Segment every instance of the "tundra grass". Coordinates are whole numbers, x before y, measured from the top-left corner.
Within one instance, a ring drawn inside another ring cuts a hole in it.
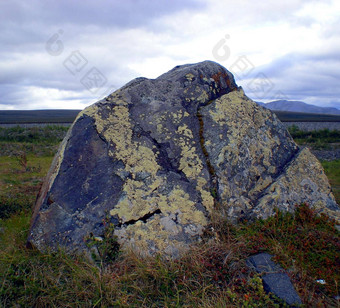
[[[280,111],[273,111],[282,122],[339,122],[340,120],[340,115],[321,114],[302,113],[298,112]]]
[[[339,147],[340,139],[340,131],[336,130],[322,129],[324,130],[305,131],[301,130],[296,126],[294,125],[290,127],[289,126],[288,130],[296,143],[300,145],[308,145],[312,149],[330,149]]]
[[[37,156],[53,156],[55,153],[59,144],[65,136],[68,129],[68,127],[58,126],[32,127],[28,128],[17,126],[16,127],[6,128],[0,127],[0,156],[17,156],[23,154]]]
[[[266,220],[258,220],[250,224],[240,225],[237,229],[237,234],[241,235],[242,240],[247,242],[247,248],[252,253],[267,251],[275,255],[275,260],[288,270],[290,276],[295,283],[296,288],[300,295],[307,301],[309,296],[315,296],[315,299],[330,294],[337,295],[339,291],[338,285],[340,278],[340,243],[339,232],[336,228],[334,222],[328,217],[324,215],[319,216],[306,204],[296,205],[296,213],[283,213],[278,211],[276,215]],[[324,280],[325,284],[314,283],[318,280]],[[311,294],[310,290],[315,290]]]
[[[66,110],[56,109],[54,110],[0,110],[0,123],[4,124],[31,123],[72,123],[78,114],[82,110]]]
[[[233,226],[223,220],[214,222],[207,230],[204,240],[197,245],[192,247],[188,253],[176,261],[165,261],[160,256],[153,258],[142,258],[128,251],[120,252],[115,259],[106,263],[92,263],[82,256],[68,256],[62,251],[41,253],[35,250],[27,249],[25,245],[28,233],[32,207],[37,193],[53,157],[29,153],[25,155],[0,156],[0,210],[3,216],[0,220],[0,307],[20,306],[25,307],[181,307],[283,307],[283,303],[264,292],[260,277],[249,271],[245,265],[246,258],[255,253],[265,251],[273,254],[275,258],[287,271],[298,293],[307,307],[335,307],[339,304],[335,298],[338,293],[340,252],[339,233],[330,219],[325,216],[318,216],[305,204],[297,206],[295,213],[285,213],[277,212],[275,216],[265,220]],[[334,189],[340,185],[339,170],[339,161],[322,163]],[[324,280],[325,284],[319,284],[318,280]]]
[[[18,212],[25,209],[31,209],[34,203],[38,191],[50,165],[53,157],[38,157],[29,155],[27,156],[23,154],[22,156],[16,157],[8,157],[0,156],[0,219],[8,218],[14,213]]]
[[[17,126],[9,128],[0,127],[0,141],[11,142],[19,142],[39,144],[58,144],[62,140],[66,133],[68,129],[68,127],[52,125],[46,126],[40,126],[25,128],[26,127]]]
[[[236,228],[225,223],[214,224],[215,238],[192,247],[188,254],[175,261],[166,261],[160,257],[143,259],[130,252],[121,253],[116,260],[104,266],[97,266],[80,256],[69,257],[62,251],[51,253],[42,253],[24,248],[29,225],[29,216],[27,211],[13,215],[2,223],[3,230],[0,239],[0,302],[2,306],[67,307],[105,307],[109,306],[124,307],[245,307],[282,307],[278,300],[264,292],[260,277],[250,272],[245,265],[245,259],[255,252],[268,251],[287,269],[295,287],[306,306],[337,306],[334,297],[337,292],[339,252],[338,234],[329,220],[319,220],[314,215],[310,216],[308,208],[303,207],[294,215],[286,215],[279,213],[271,219],[254,224],[244,224]],[[317,284],[317,279],[325,279],[326,285]],[[299,221],[305,218],[307,212],[308,221]]]

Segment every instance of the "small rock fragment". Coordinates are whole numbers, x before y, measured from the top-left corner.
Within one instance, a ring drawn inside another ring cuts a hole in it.
[[[254,270],[261,275],[262,280],[264,289],[267,293],[271,292],[276,296],[283,300],[290,305],[298,305],[302,304],[301,300],[299,296],[295,290],[288,276],[282,268],[277,264],[271,260],[272,255],[266,253],[262,253],[249,257],[246,262],[249,268]]]

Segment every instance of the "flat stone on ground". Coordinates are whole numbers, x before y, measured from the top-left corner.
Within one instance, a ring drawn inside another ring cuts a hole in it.
[[[263,283],[264,290],[268,293],[270,292],[290,305],[298,305],[302,304],[301,300],[290,280],[289,276],[285,272],[280,266],[271,260],[273,256],[267,253],[259,253],[261,254],[254,255],[248,258],[246,262],[249,268],[254,270],[258,273],[261,274],[261,278]]]

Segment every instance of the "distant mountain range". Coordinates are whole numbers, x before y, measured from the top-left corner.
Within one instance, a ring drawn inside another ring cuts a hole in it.
[[[323,114],[340,115],[340,110],[332,107],[322,107],[309,104],[299,101],[277,100],[276,100],[268,103],[256,102],[260,105],[264,107],[274,111],[282,111],[297,112],[308,113]]]

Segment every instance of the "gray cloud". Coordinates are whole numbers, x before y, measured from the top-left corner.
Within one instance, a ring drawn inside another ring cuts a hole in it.
[[[316,104],[320,105],[320,103],[326,106],[340,107],[340,90],[339,86],[340,74],[340,53],[335,50],[331,50],[328,52],[322,52],[318,54],[313,54],[291,53],[279,58],[267,65],[256,68],[256,71],[245,80],[242,83],[252,96],[251,90],[247,85],[253,80],[257,78],[257,74],[262,73],[270,80],[274,86],[273,90],[265,96],[266,99],[276,99],[275,95],[278,91],[283,93],[288,98],[294,100],[303,100],[308,103]]]
[[[100,28],[104,31],[110,28],[131,28],[148,25],[156,18],[160,18],[165,15],[170,15],[176,12],[188,9],[194,11],[205,7],[204,3],[198,0],[190,0],[186,1],[174,0],[170,1],[164,0],[143,0],[125,1],[113,0],[109,1],[105,0],[99,0],[95,2],[90,0],[76,1],[61,0],[57,1],[51,0],[42,1],[38,0],[33,0],[29,2],[30,3],[17,0],[11,1],[2,1],[0,4],[0,24],[7,27],[7,34],[14,34],[14,38],[17,37],[21,39],[25,39],[25,33],[30,34],[27,38],[30,41],[39,41],[41,37],[40,33],[44,33],[45,29],[53,26],[62,27],[68,27],[74,24],[79,32],[86,27]],[[39,30],[38,25],[44,26]],[[4,32],[2,37],[7,36]]]
[[[58,1],[45,1],[33,0],[29,3],[15,0],[13,1],[0,1],[0,43],[2,47],[0,51],[0,100],[0,105],[22,105],[23,101],[22,95],[28,87],[53,88],[68,91],[83,91],[84,87],[80,81],[82,75],[73,76],[65,68],[63,63],[73,50],[79,50],[88,62],[85,72],[95,66],[109,80],[105,86],[120,86],[136,75],[135,73],[123,64],[119,51],[114,45],[124,45],[123,38],[116,34],[127,29],[150,28],[154,19],[188,9],[197,10],[204,6],[201,1],[191,0],[184,2],[176,0],[170,2],[163,0],[109,1],[100,0],[95,2],[87,0],[79,2],[62,0]],[[63,33],[60,37],[64,48],[63,53],[58,57],[51,57],[45,50],[47,40],[56,33],[62,28]],[[123,56],[132,55],[133,50],[126,48]],[[87,99],[91,100],[92,94],[88,93]],[[98,56],[98,49],[105,50]],[[97,46],[97,50],[90,50]],[[106,49],[112,49],[111,53]],[[29,104],[28,99],[24,101]]]
[[[272,49],[271,62],[263,66],[258,66],[252,75],[239,82],[246,90],[250,97],[256,99],[262,94],[256,89],[247,88],[247,84],[255,79],[258,73],[262,73],[276,86],[263,96],[264,101],[275,97],[280,91],[291,99],[340,107],[339,92],[336,85],[339,78],[340,64],[339,57],[340,19],[320,23],[317,15],[307,14],[300,16],[299,12],[311,1],[303,0],[291,0],[280,3],[267,0],[261,2],[245,1],[245,5],[241,7],[240,3],[227,0],[190,0],[186,1],[174,0],[152,0],[100,1],[34,0],[27,2],[14,0],[0,2],[0,72],[0,108],[33,108],[40,105],[50,109],[54,101],[57,109],[63,101],[65,106],[81,103],[85,105],[94,101],[109,88],[118,88],[133,78],[143,75],[154,77],[175,65],[211,59],[213,47],[223,34],[231,33],[234,40],[233,32],[243,28],[242,38],[253,39],[246,34],[255,30],[260,39],[269,27],[276,31],[276,26],[285,23],[290,26],[292,32],[295,27],[310,36],[315,26],[322,26],[318,35],[314,35],[320,43],[320,50],[300,50],[292,45],[285,56],[278,56],[274,53],[283,54],[275,49],[270,41],[255,40],[241,47],[233,46],[233,52],[237,54],[241,52],[250,57],[259,50]],[[92,68],[97,68],[108,81],[95,95],[87,90],[81,82],[82,77]],[[81,72],[73,75],[62,64],[74,51],[78,51],[86,58],[87,64]],[[63,47],[59,55],[46,52],[46,44],[55,34]],[[326,5],[333,5],[331,1],[322,1]],[[288,45],[295,43],[286,38]],[[317,5],[321,1],[312,1]]]

